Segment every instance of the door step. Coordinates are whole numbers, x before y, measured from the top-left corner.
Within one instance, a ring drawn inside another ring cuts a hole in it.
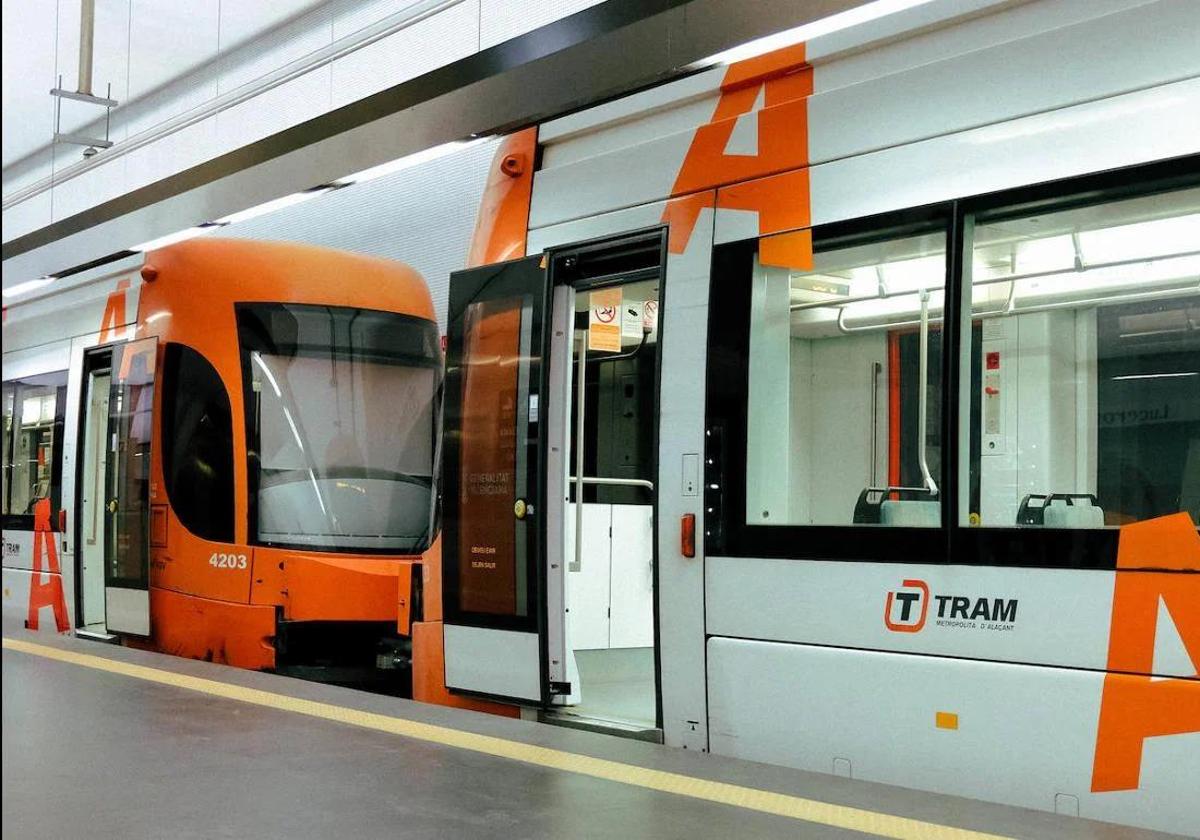
[[[119,644],[119,637],[102,630],[93,630],[78,628],[73,632],[76,637],[92,641],[109,644]]]
[[[659,744],[663,743],[663,733],[661,729],[624,721],[580,715],[552,709],[539,711],[538,720],[543,723],[622,737]]]

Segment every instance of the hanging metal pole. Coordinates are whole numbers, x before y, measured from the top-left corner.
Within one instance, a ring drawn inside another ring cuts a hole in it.
[[[81,0],[80,7],[81,12],[79,56],[78,85],[77,92],[88,96],[92,96],[95,13],[95,0]]]
[[[931,494],[937,494],[938,488],[932,477],[927,463],[926,446],[928,356],[929,296],[928,290],[922,289],[920,293],[921,312],[920,323],[919,384],[919,413],[917,427],[919,438],[919,465],[925,485]]]

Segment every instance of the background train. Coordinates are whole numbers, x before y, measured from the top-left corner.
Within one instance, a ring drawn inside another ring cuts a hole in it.
[[[436,343],[404,387],[431,388],[395,473],[425,478],[396,487],[388,510],[411,543],[349,545],[353,558],[264,542],[253,470],[308,469],[298,446],[286,461],[253,469],[245,406],[275,389],[246,356],[219,367],[234,429],[233,538],[196,575],[230,583],[189,593],[262,618],[251,667],[287,667],[292,623],[309,624],[311,651],[351,638],[316,623],[359,621],[371,644],[354,648],[412,663],[412,695],[662,741],[671,746],[1192,834],[1191,779],[1200,777],[1200,55],[1194,9],[1186,1],[939,2],[629,95],[221,230],[224,237],[302,241],[397,258],[425,274],[432,305],[396,266],[391,300],[348,284],[282,287],[259,301],[393,311],[422,345],[445,335],[445,381],[438,380]],[[79,441],[59,467],[46,441],[68,440],[81,412],[84,345],[69,358],[31,314],[89,312],[73,336],[104,322],[103,302],[123,275],[136,335],[165,341],[145,300],[165,278],[172,257],[232,243],[183,243],[146,260],[160,275],[137,287],[140,258],[6,311],[5,387],[19,407],[24,467],[5,512],[49,493],[52,507],[79,521]],[[28,611],[29,533],[5,526],[5,612]],[[178,651],[204,656],[205,629],[180,623]],[[257,557],[304,556],[284,578]],[[219,568],[221,553],[255,557],[253,571]]]

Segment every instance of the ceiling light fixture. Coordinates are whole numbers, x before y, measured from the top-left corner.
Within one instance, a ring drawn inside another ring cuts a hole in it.
[[[336,186],[347,186],[364,182],[395,173],[419,164],[435,160],[453,152],[460,151],[485,141],[489,137],[479,137],[466,141],[454,141],[431,147],[361,171],[336,180],[331,183]]]
[[[209,233],[222,225],[221,223],[206,223],[198,226],[189,228],[132,246],[128,249],[135,252],[146,252],[158,249]]]
[[[931,0],[876,0],[858,7],[790,29],[754,40],[693,63],[693,68],[702,68],[735,63],[815,38],[875,20],[898,12],[925,4]]]
[[[215,220],[214,224],[223,225],[236,224],[298,204],[324,194],[336,188],[332,186],[320,186],[283,196]]]
[[[3,290],[3,298],[11,298],[20,296],[36,290],[45,286],[57,279],[55,276],[44,276],[32,280],[23,282],[4,289]]]

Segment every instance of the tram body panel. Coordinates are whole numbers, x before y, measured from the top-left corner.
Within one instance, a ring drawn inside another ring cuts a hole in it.
[[[832,735],[859,732],[854,777],[1190,833],[1183,780],[1196,774],[1198,733],[1146,738],[1140,775],[1104,790],[1110,736],[1099,731],[1102,696],[1118,684],[1163,685],[1183,709],[1195,708],[1197,661],[1195,628],[1186,616],[1200,604],[1195,568],[1185,573],[1104,569],[926,565],[897,547],[894,563],[838,562],[702,554],[690,562],[704,570],[704,610],[686,591],[686,576],[669,582],[667,568],[679,559],[679,452],[687,451],[689,424],[668,420],[673,388],[702,403],[704,385],[690,392],[695,370],[713,363],[700,338],[717,314],[709,312],[709,269],[699,284],[678,283],[674,265],[666,272],[658,522],[663,722],[667,744],[684,743],[680,726],[704,699],[689,691],[672,692],[678,657],[700,639],[695,624],[702,623],[707,657],[707,746],[718,753],[837,773],[848,757]],[[1184,156],[1200,151],[1200,70],[1193,43],[1195,19],[1184,3],[1026,4],[859,50],[865,36],[858,28],[812,39],[790,75],[811,74],[811,93],[789,75],[787,66],[734,79],[731,70],[710,71],[579,112],[542,126],[543,168],[534,176],[530,251],[621,231],[611,220],[627,218],[626,231],[649,219],[664,198],[673,212],[658,221],[672,225],[672,253],[689,245],[680,218],[700,230],[714,224],[713,245],[780,234],[778,253],[811,270],[811,227]],[[1024,496],[1055,486],[1095,484],[1096,451],[1086,443],[1098,425],[1087,383],[1064,387],[1096,351],[1095,311],[1069,309],[1016,315],[990,324],[985,349],[1020,362],[1001,366],[1006,403],[999,430],[987,440],[1000,448],[982,460],[981,515],[986,523],[1013,522]],[[828,498],[813,495],[804,504],[849,514],[872,436],[868,416],[792,393],[844,433],[810,452],[807,468],[828,489],[846,485]],[[1114,607],[1114,592],[1130,586],[1163,591],[1175,607],[1153,612],[1150,606],[1134,623],[1158,622],[1157,647],[1132,674],[1106,674],[1127,619]],[[813,347],[812,375],[857,390],[871,360],[880,360],[885,378],[893,335],[850,336]],[[908,597],[919,580],[930,588],[931,618],[919,633],[884,620],[889,592]],[[1166,51],[1154,60],[1123,34],[1152,18]],[[757,423],[774,447],[759,451],[788,451],[787,422],[771,424],[769,404],[759,399]],[[941,688],[969,708],[955,732],[936,728]],[[769,470],[789,467],[778,459],[760,464],[752,489],[768,502],[786,491]],[[696,356],[671,355],[672,323],[692,323],[687,339]],[[901,715],[887,705],[893,689],[923,702],[918,713]],[[684,207],[691,191],[716,187],[715,199]],[[998,794],[986,788],[999,777],[1020,781]],[[769,133],[784,131],[793,145],[780,144]],[[1003,757],[979,763],[1006,744]],[[839,657],[856,660],[838,673]],[[1056,753],[1044,764],[1029,756]]]

